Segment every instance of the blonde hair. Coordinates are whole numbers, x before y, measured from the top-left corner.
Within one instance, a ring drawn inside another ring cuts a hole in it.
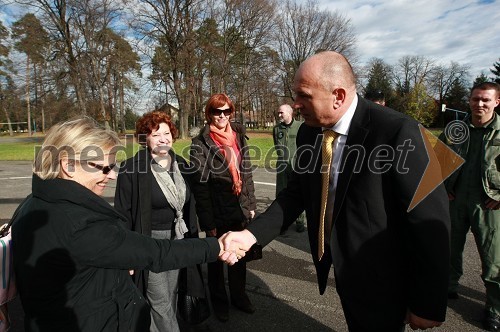
[[[64,158],[75,160],[89,160],[99,157],[103,158],[102,149],[109,149],[121,144],[119,137],[114,131],[102,128],[96,121],[88,117],[71,120],[61,122],[51,127],[48,131],[42,146],[36,147],[36,155],[33,167],[33,172],[43,180],[53,179],[60,175],[60,160]]]

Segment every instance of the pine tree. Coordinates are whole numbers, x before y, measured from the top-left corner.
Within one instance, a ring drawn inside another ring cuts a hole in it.
[[[384,95],[387,103],[389,106],[393,92],[390,77],[390,68],[382,59],[376,58],[370,61],[368,78],[368,82],[365,88],[365,93],[380,90]]]
[[[496,77],[494,79],[495,82],[499,84],[500,84],[500,59],[499,57],[499,61],[493,64],[494,69],[490,69],[490,70]]]
[[[476,77],[473,83],[473,86],[475,86],[481,83],[487,82],[491,80],[483,73],[480,74],[480,75]]]

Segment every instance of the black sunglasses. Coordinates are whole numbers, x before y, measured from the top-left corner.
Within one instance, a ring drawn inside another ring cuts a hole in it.
[[[214,116],[220,116],[223,112],[225,116],[230,116],[232,112],[230,108],[226,109],[220,109],[214,108],[209,112]]]
[[[111,164],[107,166],[105,166],[91,162],[87,162],[87,164],[101,171],[102,171],[102,173],[106,175],[108,174],[115,168],[116,164]]]

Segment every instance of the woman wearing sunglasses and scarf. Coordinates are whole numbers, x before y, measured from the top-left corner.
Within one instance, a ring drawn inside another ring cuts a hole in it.
[[[207,123],[199,135],[192,140],[190,156],[190,163],[194,173],[193,189],[196,200],[196,209],[201,229],[206,232],[207,237],[219,237],[228,231],[236,231],[243,230],[255,214],[256,204],[250,159],[246,142],[245,129],[239,124],[229,121],[235,110],[233,103],[226,94],[214,94],[208,101],[205,107],[205,116]],[[229,317],[229,303],[225,287],[223,264],[208,264],[208,283],[213,307],[217,318],[221,321],[227,321]],[[255,310],[245,291],[246,277],[246,264],[243,260],[228,268],[228,280],[231,302],[234,307],[247,313],[253,313]]]

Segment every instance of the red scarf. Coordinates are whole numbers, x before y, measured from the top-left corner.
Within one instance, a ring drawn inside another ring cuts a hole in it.
[[[215,143],[220,147],[220,151],[226,160],[229,167],[229,171],[233,181],[233,194],[239,196],[241,192],[242,188],[242,183],[239,170],[239,156],[240,152],[236,140],[236,135],[233,131],[229,123],[228,123],[225,129],[218,129],[215,125],[211,124],[210,127],[210,136]]]

